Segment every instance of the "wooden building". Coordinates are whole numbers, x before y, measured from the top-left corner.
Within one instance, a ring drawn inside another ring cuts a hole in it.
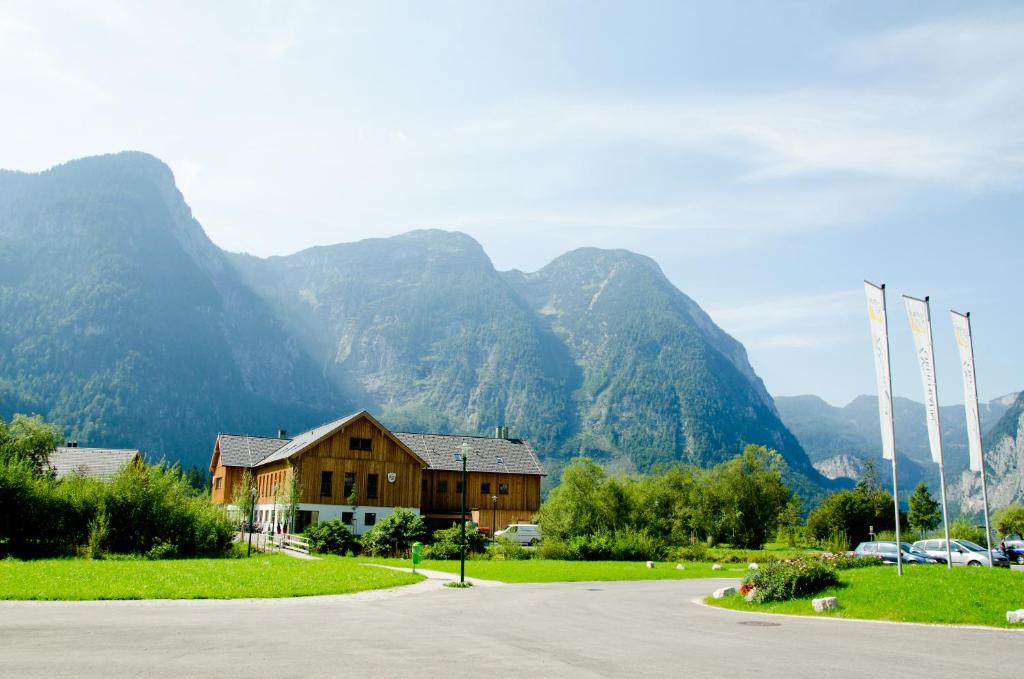
[[[282,500],[295,474],[299,498],[298,529],[318,521],[341,519],[360,535],[399,506],[421,514],[434,528],[449,525],[459,518],[461,499],[461,451],[463,444],[469,444],[467,508],[468,516],[485,528],[501,527],[516,521],[527,521],[540,507],[540,480],[544,472],[530,444],[519,439],[452,436],[431,434],[392,433],[364,410],[287,439],[283,431],[275,438],[222,434],[217,437],[211,461],[213,502],[229,505],[246,469],[251,470],[257,491],[256,522],[261,525],[277,525],[283,514]]]

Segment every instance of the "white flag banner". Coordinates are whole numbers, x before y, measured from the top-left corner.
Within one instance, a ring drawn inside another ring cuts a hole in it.
[[[966,413],[969,448],[970,470],[978,472],[982,471],[983,458],[979,408],[977,396],[971,329],[969,317],[952,311],[951,315],[956,343],[959,351],[963,377],[965,409]]]
[[[893,423],[890,366],[886,308],[884,288],[865,281],[865,291],[871,331],[876,377],[883,458],[893,459],[895,452],[894,427]]]
[[[927,301],[903,295],[904,300],[917,354],[917,360],[920,368],[924,392],[924,403],[926,411],[926,420],[930,446],[933,461],[941,465],[943,461],[941,442],[941,434],[931,327],[929,306]]]

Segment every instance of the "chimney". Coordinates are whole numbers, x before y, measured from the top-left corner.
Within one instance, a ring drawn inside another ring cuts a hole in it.
[[[283,440],[287,438],[287,433],[285,429],[279,429],[278,432],[277,438]]]
[[[498,426],[496,426],[494,435],[495,439],[501,439],[502,437],[502,427]]]
[[[500,438],[507,440],[509,439],[509,427],[503,425],[502,430],[502,437]]]
[[[66,447],[71,448],[77,448],[78,444],[77,440],[73,440],[68,442],[67,441]]]

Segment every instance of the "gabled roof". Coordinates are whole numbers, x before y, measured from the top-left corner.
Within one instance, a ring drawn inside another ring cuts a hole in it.
[[[109,479],[116,475],[122,467],[142,457],[138,449],[122,449],[67,447],[58,447],[48,458],[49,467],[53,468],[58,478],[75,474],[92,478],[103,479]]]
[[[251,468],[290,442],[293,439],[287,439],[229,434],[218,434],[217,441],[219,446],[221,463],[225,466]]]
[[[286,459],[334,433],[363,413],[355,413],[322,425],[298,435],[268,456],[257,462],[257,464],[264,464]]]
[[[360,411],[320,426],[298,435],[264,459],[256,463],[257,466],[291,458],[324,439],[329,437],[348,424],[362,417],[367,418],[387,436],[393,440],[408,454],[424,466],[428,464],[427,460],[413,450],[409,449],[407,445],[382,425],[366,411]]]
[[[467,462],[467,470],[476,472],[545,475],[544,470],[535,452],[527,441],[519,439],[508,439],[449,435],[394,432],[394,435],[415,453],[426,460],[430,469],[461,471],[461,461],[456,460],[455,453],[459,452],[463,443],[468,444],[472,449]]]

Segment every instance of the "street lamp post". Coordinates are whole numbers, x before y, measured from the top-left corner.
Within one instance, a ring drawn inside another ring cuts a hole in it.
[[[492,510],[492,525],[491,529],[492,541],[492,545],[494,545],[496,541],[496,506],[498,498],[495,494],[491,496]]]
[[[464,442],[460,447],[462,466],[461,519],[460,565],[460,583],[465,583],[465,557],[466,535],[466,512],[467,478],[467,460],[472,450],[469,444]]]
[[[257,493],[255,486],[252,486],[249,492],[251,500],[250,513],[250,520],[247,528],[248,532],[248,542],[247,557],[251,557],[252,534],[253,528],[254,515]]]

